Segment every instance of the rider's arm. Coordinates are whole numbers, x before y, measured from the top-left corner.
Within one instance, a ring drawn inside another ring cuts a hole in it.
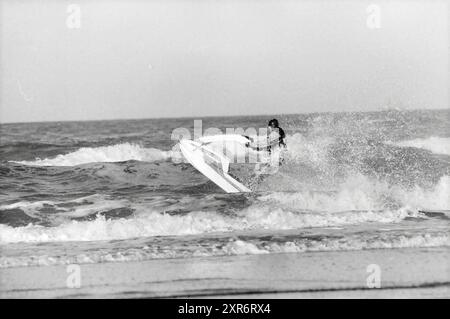
[[[267,150],[274,146],[278,145],[279,137],[278,133],[274,132],[276,133],[271,133],[267,138],[256,140],[252,138],[246,136],[251,142],[247,143],[246,146],[253,149],[258,151]]]

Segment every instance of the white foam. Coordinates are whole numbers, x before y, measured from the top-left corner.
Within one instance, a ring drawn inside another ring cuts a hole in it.
[[[122,239],[137,237],[198,234],[216,232],[228,232],[252,229],[282,230],[315,227],[335,227],[373,222],[386,223],[397,223],[409,217],[423,217],[417,210],[450,210],[450,176],[443,176],[435,187],[427,190],[417,187],[408,190],[379,181],[375,181],[361,175],[352,177],[340,186],[340,191],[331,193],[304,191],[292,193],[275,192],[256,198],[251,205],[239,211],[234,215],[226,215],[211,211],[195,211],[195,205],[192,206],[192,212],[182,215],[171,215],[162,213],[166,208],[158,199],[151,202],[138,202],[95,195],[70,201],[73,205],[60,205],[67,204],[47,201],[33,202],[23,202],[0,206],[1,210],[19,208],[31,216],[35,216],[44,205],[52,206],[59,211],[51,215],[54,227],[45,227],[31,224],[24,227],[12,227],[0,224],[0,243],[19,242],[70,241],[88,241]],[[134,211],[133,216],[126,219],[106,219],[100,216],[90,221],[72,221],[68,218],[81,217],[122,207]]]
[[[437,154],[450,155],[450,138],[438,137],[427,137],[429,138],[407,140],[398,142],[387,142],[387,144],[393,145],[401,147],[411,147],[423,149],[430,151],[433,153]]]
[[[407,237],[401,236],[394,238],[390,237],[386,238],[370,238],[370,240],[362,238],[352,238],[347,240],[328,238],[318,241],[305,240],[282,242],[276,242],[259,244],[239,240],[228,243],[223,250],[228,254],[236,255],[253,254],[284,253],[295,253],[313,251],[334,251],[351,250],[374,249],[425,247],[431,247],[450,246],[450,236],[442,234],[433,235],[425,234],[418,234]]]
[[[304,238],[286,241],[267,242],[256,239],[250,241],[237,239],[231,240],[226,244],[212,242],[208,245],[186,245],[161,248],[157,246],[153,247],[146,246],[142,247],[125,248],[120,250],[90,250],[82,253],[58,255],[4,256],[0,256],[0,268],[21,266],[67,264],[75,263],[79,264],[86,263],[117,262],[136,261],[165,258],[179,258],[209,256],[266,254],[275,253],[298,253],[314,251],[332,251],[399,248],[424,247],[433,247],[450,246],[450,238],[447,234],[437,233],[435,234],[418,234],[406,236],[388,235],[381,235],[364,237],[354,236],[346,237],[346,239],[329,237],[324,237],[320,240]]]
[[[172,153],[153,148],[145,148],[136,144],[124,143],[110,146],[94,147],[87,147],[81,148],[74,152],[66,154],[61,154],[53,158],[39,159],[32,161],[16,161],[16,163],[35,166],[74,166],[88,163],[101,162],[118,162],[130,160],[134,160],[150,162],[169,159],[171,154]]]
[[[260,196],[259,200],[272,205],[274,207],[281,207],[285,209],[307,210],[333,212],[338,212],[352,210],[370,211],[383,210],[393,205],[414,210],[422,209],[427,210],[446,210],[450,209],[450,176],[442,176],[437,184],[432,188],[428,189],[424,189],[418,186],[407,189],[403,187],[394,185],[390,185],[386,182],[371,179],[360,174],[355,174],[338,186],[338,191],[334,192],[324,192],[302,191],[290,193],[282,192],[274,192],[264,196]]]
[[[172,215],[146,210],[134,214],[133,218],[107,219],[99,214],[96,219],[91,221],[69,221],[53,227],[46,227],[31,224],[21,227],[12,227],[5,225],[0,225],[0,243],[25,242],[83,241],[110,240],[152,236],[185,235],[219,232],[228,232],[241,230],[256,229],[283,230],[312,227],[325,227],[356,224],[367,222],[384,222],[389,223],[398,222],[407,217],[416,217],[418,213],[403,209],[391,211],[375,212],[345,212],[332,214],[328,213],[294,212],[267,205],[255,204],[239,212],[238,216],[227,216],[214,212],[194,212],[184,215]],[[136,205],[135,209],[140,210]]]
[[[40,218],[44,215],[51,220],[52,227],[45,227],[31,224],[24,227],[12,227],[0,224],[0,243],[19,242],[70,241],[88,241],[122,239],[138,237],[199,234],[214,232],[226,232],[253,229],[266,229],[275,230],[298,229],[312,227],[334,227],[371,222],[390,223],[397,223],[408,217],[423,217],[417,210],[450,210],[450,176],[443,176],[433,188],[423,189],[417,186],[409,189],[370,179],[362,175],[355,175],[340,185],[339,191],[331,192],[298,191],[293,193],[275,192],[252,199],[251,205],[229,216],[212,211],[196,211],[198,206],[183,199],[182,205],[190,205],[191,213],[180,215],[171,215],[162,213],[166,209],[173,210],[178,204],[169,208],[161,198],[155,198],[151,201],[141,202],[113,198],[105,195],[94,195],[64,202],[41,201],[33,202],[23,201],[7,205],[1,205],[0,210],[20,209],[30,216]],[[127,219],[106,219],[100,216],[90,221],[73,221],[69,218],[78,218],[118,208],[124,208],[135,213]],[[39,211],[45,206],[54,207],[55,212],[51,214]]]
[[[226,245],[223,249],[224,252],[228,255],[232,255],[253,254],[266,254],[271,252],[267,250],[259,248],[255,244],[241,240],[234,240]]]
[[[450,210],[450,176],[445,175],[441,177],[438,183],[432,188],[427,191],[416,185],[414,188],[408,190],[398,187],[392,187],[392,196],[395,198],[405,206],[417,209],[432,210]]]

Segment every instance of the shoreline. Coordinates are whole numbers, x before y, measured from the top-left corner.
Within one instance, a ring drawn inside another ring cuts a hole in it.
[[[66,265],[21,267],[0,269],[0,298],[252,298],[450,298],[450,247],[436,247],[434,248],[410,248],[339,251],[222,256],[147,260],[142,261],[87,264],[79,264],[80,288],[67,288],[73,271]],[[368,277],[374,274],[374,268],[379,271],[380,288],[368,288],[368,282],[374,282]]]

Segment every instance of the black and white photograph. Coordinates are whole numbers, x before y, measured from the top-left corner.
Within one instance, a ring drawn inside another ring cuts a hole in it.
[[[449,0],[406,0],[392,1],[274,0],[0,0],[0,299],[153,299],[179,299],[167,312],[202,317],[245,315],[265,317],[276,312],[271,300],[286,299],[450,299],[450,50]],[[208,306],[206,298],[223,300],[220,307]]]

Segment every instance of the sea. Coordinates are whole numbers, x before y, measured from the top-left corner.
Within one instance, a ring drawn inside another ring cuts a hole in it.
[[[318,251],[336,251],[450,246],[450,110],[388,110],[376,112],[317,113],[261,116],[210,117],[0,124],[0,268],[55,265],[139,261],[155,259],[208,257],[234,255],[291,253],[296,254]],[[225,132],[227,128],[265,128],[270,118],[277,118],[286,133],[287,147],[283,161],[276,173],[257,179],[251,173],[239,179],[253,189],[251,193],[227,194],[185,161],[177,146],[175,130],[181,128],[194,134],[194,121],[201,121],[203,131],[213,127]]]

